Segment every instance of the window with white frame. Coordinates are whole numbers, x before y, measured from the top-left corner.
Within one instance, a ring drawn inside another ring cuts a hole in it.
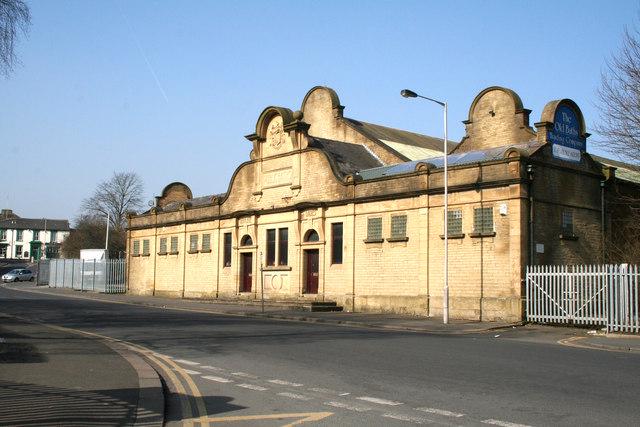
[[[23,230],[16,230],[16,241],[22,241],[23,237]]]

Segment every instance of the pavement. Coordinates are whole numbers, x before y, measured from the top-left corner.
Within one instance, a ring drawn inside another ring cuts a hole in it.
[[[163,425],[164,397],[159,376],[140,357],[116,342],[109,342],[82,335],[63,328],[48,326],[11,315],[0,314],[0,425],[22,426],[43,425],[118,425],[159,426]]]
[[[58,326],[44,325],[15,315],[0,314],[0,418],[0,425],[163,425],[166,400],[158,375],[143,354],[121,341]],[[287,321],[422,333],[444,337],[480,334],[487,336],[598,350],[640,354],[640,335],[607,334],[600,330],[534,325],[525,325],[521,323],[452,321],[446,325],[442,323],[442,319],[379,314],[335,312],[304,312],[294,307],[267,303],[264,308],[259,304],[177,299],[121,294],[100,294],[56,288],[38,287],[29,282],[4,287],[36,293],[138,306],[257,319],[263,318]]]

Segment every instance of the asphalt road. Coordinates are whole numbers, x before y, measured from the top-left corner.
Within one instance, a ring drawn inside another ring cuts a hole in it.
[[[460,336],[443,336],[247,318],[90,301],[0,289],[0,312],[124,340],[154,351],[153,359],[174,374],[166,383],[174,393],[170,397],[167,423],[176,424],[190,415],[201,420],[232,422],[236,425],[280,425],[305,419],[312,425],[409,425],[413,424],[529,426],[562,425],[640,425],[640,359],[637,355],[567,347],[556,344],[555,340],[519,330]],[[197,398],[183,399],[186,394],[195,394]]]

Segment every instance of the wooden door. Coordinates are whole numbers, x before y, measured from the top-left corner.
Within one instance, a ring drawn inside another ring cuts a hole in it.
[[[253,267],[252,258],[252,253],[241,253],[241,273],[240,288],[240,292],[251,292],[252,284],[252,265]]]
[[[319,250],[315,249],[316,250],[306,250],[305,253],[306,274],[306,278],[305,293],[312,294],[318,294],[319,263]]]

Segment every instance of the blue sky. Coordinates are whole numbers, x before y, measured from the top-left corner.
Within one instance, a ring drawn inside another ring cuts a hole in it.
[[[552,99],[571,98],[582,108],[589,130],[598,120],[596,93],[605,59],[619,48],[624,27],[637,23],[640,2],[634,1],[302,1],[62,1],[30,0],[33,19],[30,35],[17,46],[22,63],[9,79],[0,79],[0,145],[3,154],[0,205],[26,217],[75,218],[82,200],[115,171],[135,171],[143,178],[148,201],[171,181],[183,181],[198,195],[225,192],[234,169],[248,159],[251,145],[243,136],[253,132],[259,113],[270,104],[298,109],[307,90],[316,85],[330,86],[338,92],[347,117],[442,137],[441,109],[437,106],[401,98],[398,91],[406,87],[449,102],[449,136],[459,141],[472,99],[486,86],[499,85],[515,89],[531,112],[531,124],[539,120],[543,106]],[[590,144],[587,151],[601,152]]]

